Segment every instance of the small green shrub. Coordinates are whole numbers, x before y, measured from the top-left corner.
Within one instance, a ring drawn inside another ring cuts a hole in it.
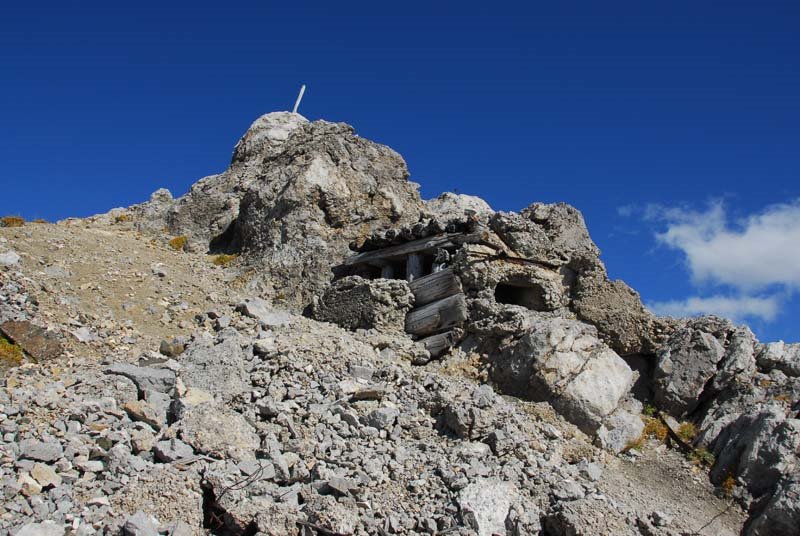
[[[168,243],[174,249],[178,251],[183,250],[187,242],[187,237],[183,235],[172,238]]]
[[[714,463],[715,459],[714,455],[705,448],[701,447],[693,450],[689,455],[689,460],[696,465],[707,467],[711,467]]]
[[[16,216],[5,216],[0,219],[0,226],[5,227],[22,227],[25,223],[24,217]]]
[[[648,403],[644,405],[643,414],[648,417],[654,417],[657,412],[657,408],[653,405]]]

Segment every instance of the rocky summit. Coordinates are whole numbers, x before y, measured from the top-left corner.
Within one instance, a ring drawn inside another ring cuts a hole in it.
[[[569,205],[533,203],[519,212],[496,212],[480,198],[448,193],[423,201],[399,153],[356,135],[352,127],[280,112],[259,117],[237,144],[227,171],[200,179],[181,198],[159,189],[147,202],[87,218],[0,226],[0,362],[4,375],[0,398],[0,533],[18,536],[116,534],[135,536],[211,534],[314,535],[639,535],[643,536],[734,535],[800,535],[800,345],[759,342],[749,329],[715,317],[676,319],[653,316],[624,282],[610,280],[579,211]]]

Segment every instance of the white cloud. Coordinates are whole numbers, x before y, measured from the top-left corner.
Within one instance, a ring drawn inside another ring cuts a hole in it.
[[[725,317],[737,322],[741,322],[746,318],[756,318],[766,321],[771,321],[775,319],[779,312],[781,301],[778,296],[760,297],[742,296],[738,297],[712,296],[710,297],[693,297],[683,300],[647,303],[648,308],[656,314],[677,317],[695,316],[709,314]]]
[[[646,219],[657,219],[666,222],[666,230],[656,235],[658,241],[670,247],[681,250],[685,255],[689,270],[695,283],[710,283],[728,285],[748,294],[776,285],[781,286],[790,291],[800,289],[800,199],[789,203],[774,205],[733,224],[729,220],[725,206],[720,202],[713,203],[704,213],[680,208],[646,207],[645,214]]]

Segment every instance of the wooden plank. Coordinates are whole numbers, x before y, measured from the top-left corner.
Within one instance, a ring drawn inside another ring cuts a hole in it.
[[[411,254],[407,257],[406,264],[406,278],[408,282],[412,282],[417,279],[421,278],[423,274],[423,256],[419,254]]]
[[[381,278],[386,279],[393,279],[395,275],[395,270],[393,265],[391,264],[387,264],[382,267],[381,272]]]
[[[447,297],[462,292],[461,284],[450,267],[441,271],[417,279],[410,284],[411,290],[415,296],[415,306],[419,307]]]
[[[455,343],[457,339],[455,331],[449,331],[433,335],[419,341],[418,344],[421,344],[430,353],[431,357],[437,357],[451,348]]]
[[[455,247],[457,244],[456,237],[460,237],[460,233],[452,233],[434,237],[430,237],[412,241],[407,243],[358,254],[345,260],[343,264],[345,266],[364,263],[371,263],[378,261],[390,259],[393,260],[402,260],[407,256],[413,253],[422,253],[430,250],[434,250],[438,247]]]
[[[417,335],[428,335],[454,326],[467,319],[467,309],[464,295],[460,293],[412,310],[406,317],[405,324],[406,332]]]

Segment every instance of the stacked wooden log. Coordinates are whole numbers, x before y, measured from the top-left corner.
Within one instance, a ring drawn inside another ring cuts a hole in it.
[[[435,357],[447,351],[458,339],[455,328],[468,318],[465,298],[459,280],[450,268],[422,277],[411,282],[410,287],[415,296],[415,307],[406,315],[405,331],[416,336],[423,337],[419,342]]]

